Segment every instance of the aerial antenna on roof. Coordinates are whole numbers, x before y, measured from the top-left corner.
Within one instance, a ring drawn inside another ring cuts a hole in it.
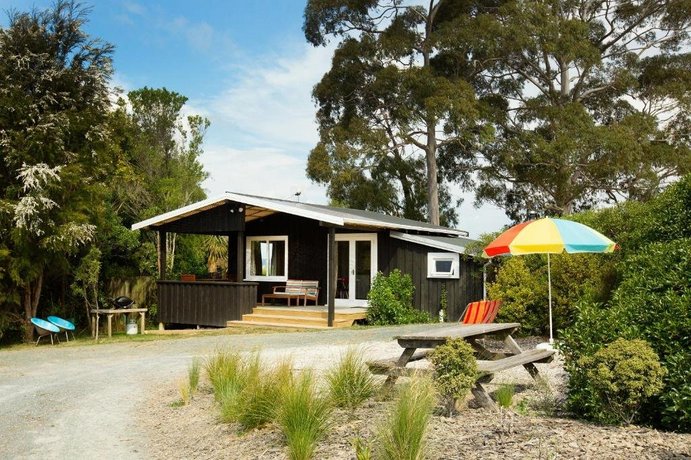
[[[299,202],[300,202],[300,195],[303,193],[300,191],[298,191],[294,193],[295,198],[296,196],[296,201]]]

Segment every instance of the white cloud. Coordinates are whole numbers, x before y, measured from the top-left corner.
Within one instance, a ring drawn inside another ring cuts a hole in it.
[[[216,145],[207,145],[201,160],[210,176],[204,184],[210,196],[219,195],[226,191],[253,194],[285,199],[292,199],[296,191],[301,191],[300,201],[318,203],[326,203],[324,189],[308,181],[305,175],[305,159],[278,149],[261,147],[242,149]]]
[[[208,103],[213,116],[214,123],[231,128],[235,136],[240,134],[245,141],[266,146],[285,146],[289,144],[301,146],[307,150],[315,144],[318,138],[314,104],[311,97],[312,88],[329,68],[332,48],[314,48],[305,44],[301,46],[300,54],[296,57],[258,61],[240,68],[229,87]]]

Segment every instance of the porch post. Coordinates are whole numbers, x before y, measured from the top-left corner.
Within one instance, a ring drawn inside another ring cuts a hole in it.
[[[167,266],[167,233],[161,230],[159,233],[159,255],[158,253],[159,261],[159,280],[166,280]]]
[[[243,231],[238,231],[237,234],[236,255],[237,273],[237,280],[235,281],[241,282],[245,279],[245,235]]]
[[[233,251],[237,250],[237,233],[233,232],[227,235],[228,239],[227,244],[227,258],[228,262],[227,279],[230,281],[238,281],[237,276],[237,258],[233,256],[235,255]]]
[[[335,236],[335,227],[329,228],[328,241],[329,252],[328,259],[329,272],[328,281],[328,308],[327,323],[328,327],[333,327],[335,312],[335,303],[337,279],[337,252]]]

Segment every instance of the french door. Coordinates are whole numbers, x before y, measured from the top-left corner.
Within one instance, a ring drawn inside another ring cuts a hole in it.
[[[367,295],[371,287],[373,279],[377,272],[377,233],[362,233],[350,234],[336,233],[337,261],[337,286],[335,306],[367,306]]]

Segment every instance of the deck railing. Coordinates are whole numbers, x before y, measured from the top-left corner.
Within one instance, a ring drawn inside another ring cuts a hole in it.
[[[225,327],[228,320],[241,320],[243,314],[251,313],[257,302],[257,283],[250,282],[194,281],[188,282],[167,280],[157,282],[158,292],[158,317],[160,322],[192,325]]]

